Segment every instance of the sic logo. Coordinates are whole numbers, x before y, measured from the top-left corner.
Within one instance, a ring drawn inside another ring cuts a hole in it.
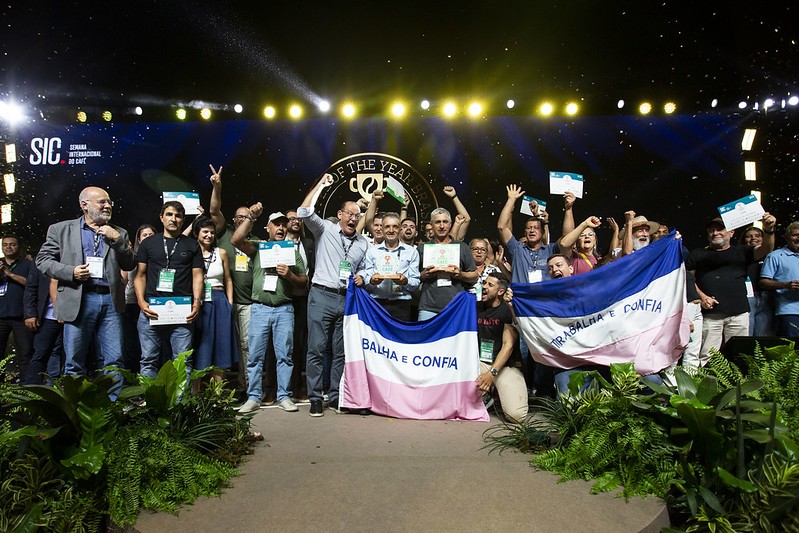
[[[60,163],[61,159],[60,154],[60,150],[62,146],[62,140],[58,137],[46,138],[36,137],[31,140],[31,153],[29,157],[29,161],[31,165],[56,165]]]

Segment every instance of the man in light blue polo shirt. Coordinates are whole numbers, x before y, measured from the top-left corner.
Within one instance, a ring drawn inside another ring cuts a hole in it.
[[[761,272],[760,287],[765,290],[775,290],[777,295],[777,302],[776,313],[778,321],[777,334],[792,337],[799,337],[799,221],[794,221],[787,226],[785,233],[786,246],[772,252],[765,258]]]
[[[337,223],[323,219],[314,213],[314,204],[320,190],[333,184],[333,177],[327,173],[308,194],[302,204],[297,210],[297,214],[316,238],[315,269],[308,298],[308,343],[306,369],[308,395],[310,402],[310,416],[323,417],[323,377],[322,366],[324,354],[328,344],[332,347],[331,385],[328,394],[331,408],[338,413],[339,387],[344,367],[343,320],[347,286],[350,277],[361,269],[368,246],[368,240],[357,232],[357,224],[361,214],[357,204],[351,201],[345,202],[337,212]],[[355,275],[355,285],[363,285],[362,277]]]

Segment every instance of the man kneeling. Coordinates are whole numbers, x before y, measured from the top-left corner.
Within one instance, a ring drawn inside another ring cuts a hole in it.
[[[496,387],[505,416],[516,423],[522,421],[528,413],[527,391],[523,375],[520,370],[521,362],[517,331],[513,326],[513,315],[509,305],[503,300],[510,281],[501,273],[492,273],[487,277],[482,289],[482,301],[477,302],[481,373],[476,380],[477,387],[484,393],[489,392],[492,385]]]

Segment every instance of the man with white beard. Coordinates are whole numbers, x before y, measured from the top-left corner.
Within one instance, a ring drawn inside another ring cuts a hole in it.
[[[647,218],[641,215],[636,216],[635,212],[631,210],[624,213],[626,221],[623,233],[622,255],[625,255],[641,249],[650,244],[651,240],[650,236],[658,230],[659,224],[656,222],[648,221]]]

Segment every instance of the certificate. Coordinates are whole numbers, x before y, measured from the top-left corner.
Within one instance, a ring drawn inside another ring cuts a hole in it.
[[[546,211],[547,202],[533,197],[532,196],[524,195],[522,198],[521,208],[520,209],[521,213],[531,216],[535,216],[534,215],[532,204],[534,201],[538,206],[538,212]]]
[[[381,251],[377,256],[376,272],[385,278],[398,278],[399,262],[398,255],[392,252],[386,251]]]
[[[578,198],[583,198],[583,175],[574,173],[558,172],[550,171],[549,175],[550,183],[550,193],[554,195],[562,195],[567,192],[571,192]]]
[[[431,266],[436,267],[446,267],[450,265],[459,266],[460,262],[460,244],[424,244],[424,254],[423,269]]]
[[[193,192],[163,192],[163,199],[165,204],[168,201],[178,201],[183,205],[186,215],[196,215],[200,213],[198,209],[200,202],[199,193]]]
[[[158,319],[150,319],[150,325],[160,325],[183,324],[187,323],[186,317],[191,313],[192,303],[192,297],[188,296],[177,296],[173,297],[156,297],[148,299],[149,309],[158,314]]]
[[[385,192],[393,197],[402,204],[406,203],[405,202],[405,196],[406,192],[402,184],[398,180],[390,176],[386,178],[385,188]]]
[[[258,245],[259,251],[260,266],[263,268],[273,268],[278,264],[282,264],[293,267],[296,263],[295,257],[295,244],[293,240],[284,240],[282,241],[260,241]]]
[[[760,203],[754,195],[749,195],[717,208],[727,230],[732,230],[762,219],[765,213],[764,209]]]

